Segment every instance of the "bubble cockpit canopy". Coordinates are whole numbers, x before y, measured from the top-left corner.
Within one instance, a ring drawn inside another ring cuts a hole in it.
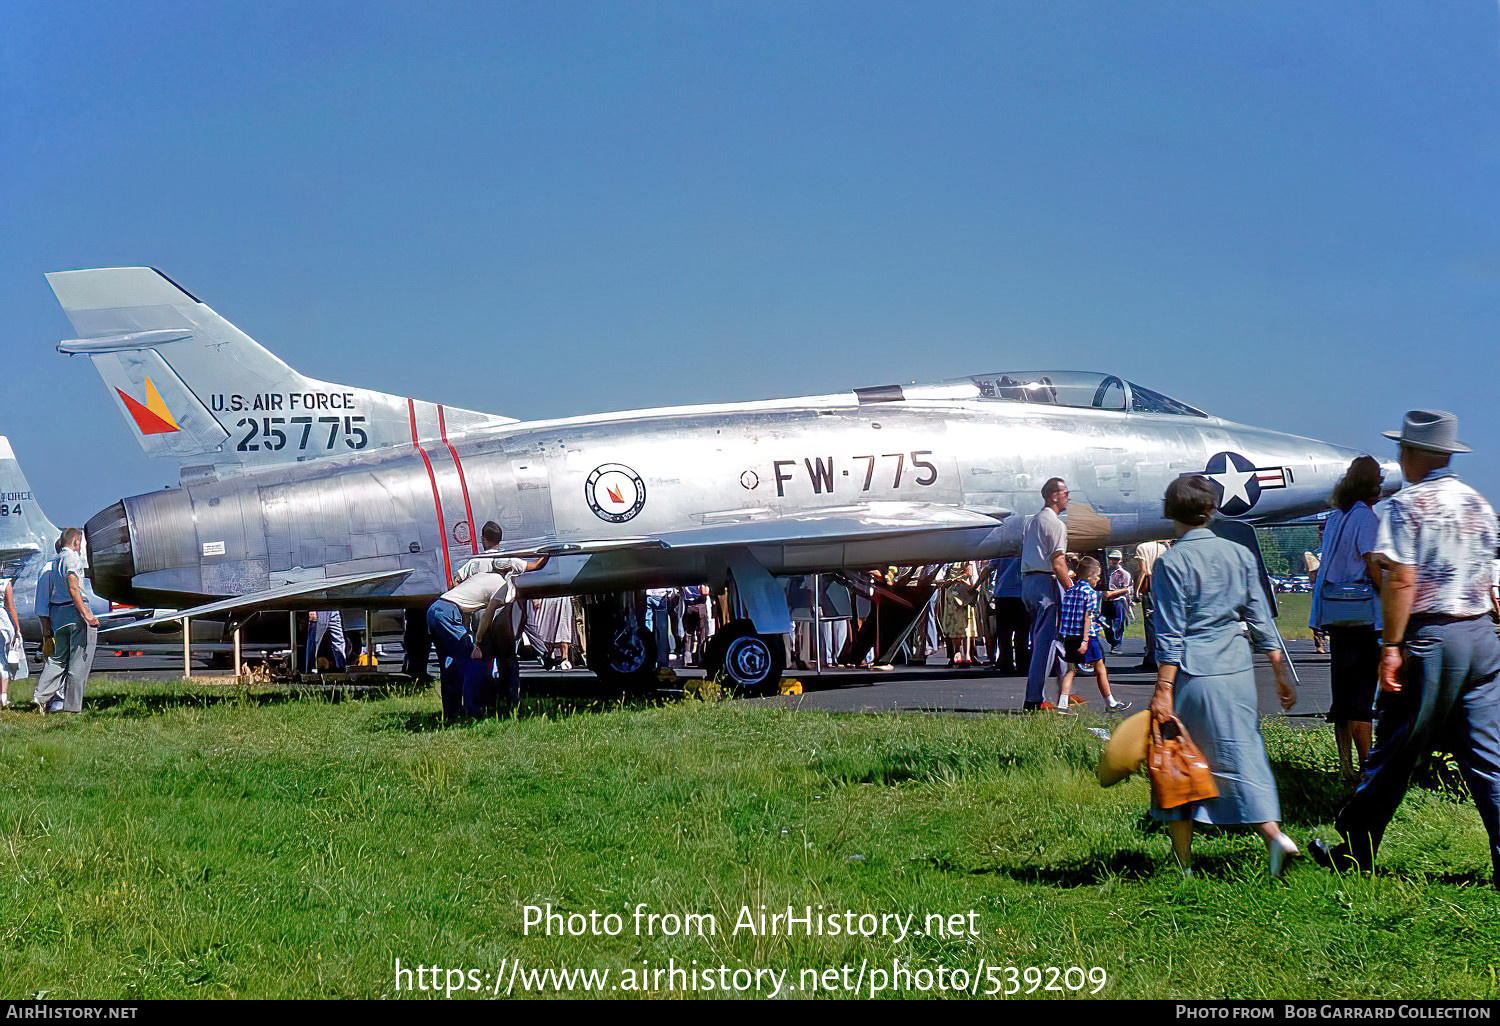
[[[978,387],[980,398],[1076,408],[1089,408],[1113,411],[1207,417],[1205,412],[1160,393],[1112,375],[1091,372],[1065,371],[1012,372],[975,375],[970,380]]]

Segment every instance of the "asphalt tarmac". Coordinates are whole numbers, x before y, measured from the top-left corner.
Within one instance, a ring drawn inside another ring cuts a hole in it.
[[[950,669],[941,657],[934,657],[926,667],[903,666],[887,672],[835,668],[822,672],[789,670],[786,677],[802,682],[803,695],[752,699],[762,703],[841,712],[921,711],[970,714],[1019,711],[1024,701],[1025,677],[1000,675],[986,669]],[[1293,641],[1287,643],[1300,680],[1297,704],[1287,716],[1294,723],[1320,724],[1330,704],[1329,657],[1314,653],[1312,641]],[[1128,640],[1106,660],[1113,691],[1135,711],[1147,707],[1154,684],[1154,674],[1134,672],[1144,650],[1140,640]],[[131,679],[168,681],[182,677],[180,656],[154,655],[122,657],[107,653],[96,658],[94,673]],[[529,693],[553,695],[596,695],[608,693],[588,670],[543,671],[533,665],[523,668],[523,683]],[[1258,656],[1256,671],[1260,710],[1264,716],[1283,716],[1276,697],[1274,679],[1267,662]],[[1103,707],[1093,676],[1077,675],[1072,694],[1085,698],[1089,712],[1101,712]],[[225,671],[208,670],[201,660],[195,660],[195,678],[211,680]],[[679,679],[703,676],[700,669],[675,670]],[[1055,699],[1055,683],[1048,683],[1047,699]],[[386,657],[381,663],[393,666],[398,660]],[[680,688],[669,684],[663,689],[669,693]]]
[[[934,665],[922,669],[902,668],[884,673],[848,670],[827,671],[820,677],[810,672],[788,674],[803,683],[804,695],[757,700],[832,711],[855,712],[925,711],[982,713],[1019,710],[1024,702],[1026,682],[1024,676],[1000,676],[984,670],[956,670]],[[1312,641],[1290,641],[1287,645],[1300,680],[1297,703],[1287,716],[1293,720],[1321,723],[1331,701],[1328,654],[1315,654]],[[1128,640],[1106,660],[1112,690],[1118,699],[1131,703],[1130,713],[1147,708],[1154,688],[1155,674],[1135,672],[1144,650],[1141,641]],[[1274,677],[1264,657],[1256,657],[1256,676],[1260,711],[1264,716],[1283,715],[1276,694]],[[1103,703],[1093,676],[1078,673],[1071,693],[1086,700],[1089,712],[1103,712]],[[1056,682],[1048,682],[1046,698],[1056,700]]]

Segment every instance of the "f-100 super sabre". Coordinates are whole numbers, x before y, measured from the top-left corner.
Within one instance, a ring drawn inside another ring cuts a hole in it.
[[[648,587],[699,583],[730,584],[740,615],[722,626],[705,654],[738,684],[762,685],[779,675],[789,614],[779,576],[988,558],[1017,553],[1026,517],[1040,506],[1040,485],[1055,475],[1070,483],[1069,546],[1080,551],[1168,536],[1160,499],[1172,477],[1203,472],[1221,490],[1221,516],[1251,524],[1282,522],[1318,512],[1356,449],[1230,422],[1113,373],[1001,371],[923,385],[887,385],[814,396],[637,410],[528,422],[306,377],[298,373],[164,274],[150,267],[60,271],[46,276],[78,336],[57,345],[61,352],[89,357],[146,454],[179,463],[179,485],[123,499],[91,518],[86,529],[94,589],[117,603],[176,608],[180,617],[273,608],[421,608],[449,587],[461,565],[479,554],[478,525],[493,519],[503,526],[505,552],[552,555],[546,566],[517,580],[522,595],[589,595],[590,664],[603,675],[628,675],[654,665],[651,640],[631,616],[631,596]]]

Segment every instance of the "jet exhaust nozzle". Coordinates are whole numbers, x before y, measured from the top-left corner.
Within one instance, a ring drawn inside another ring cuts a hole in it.
[[[94,515],[86,524],[84,529],[89,560],[89,576],[96,593],[113,601],[132,605],[132,582],[135,571],[128,516],[124,502],[120,501]]]
[[[174,488],[127,498],[94,515],[84,527],[90,558],[90,577],[97,593],[112,601],[133,605],[149,604],[151,597],[138,593],[137,578],[162,571],[189,571],[197,577],[197,534],[190,497],[184,489]]]

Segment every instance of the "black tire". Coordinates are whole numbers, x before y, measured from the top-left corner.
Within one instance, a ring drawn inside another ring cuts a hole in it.
[[[608,685],[630,691],[652,690],[655,686],[656,654],[653,636],[642,629],[620,626],[599,642],[592,644],[589,649],[588,666],[601,681]]]
[[[711,680],[722,674],[724,668],[725,652],[730,642],[736,638],[755,634],[753,622],[743,618],[726,622],[716,633],[709,637],[704,646],[701,660],[706,678]]]
[[[715,637],[723,639],[721,661],[714,674],[723,678],[736,692],[744,694],[758,694],[773,690],[780,680],[785,668],[785,648],[781,635],[756,635],[749,621],[736,621]]]

